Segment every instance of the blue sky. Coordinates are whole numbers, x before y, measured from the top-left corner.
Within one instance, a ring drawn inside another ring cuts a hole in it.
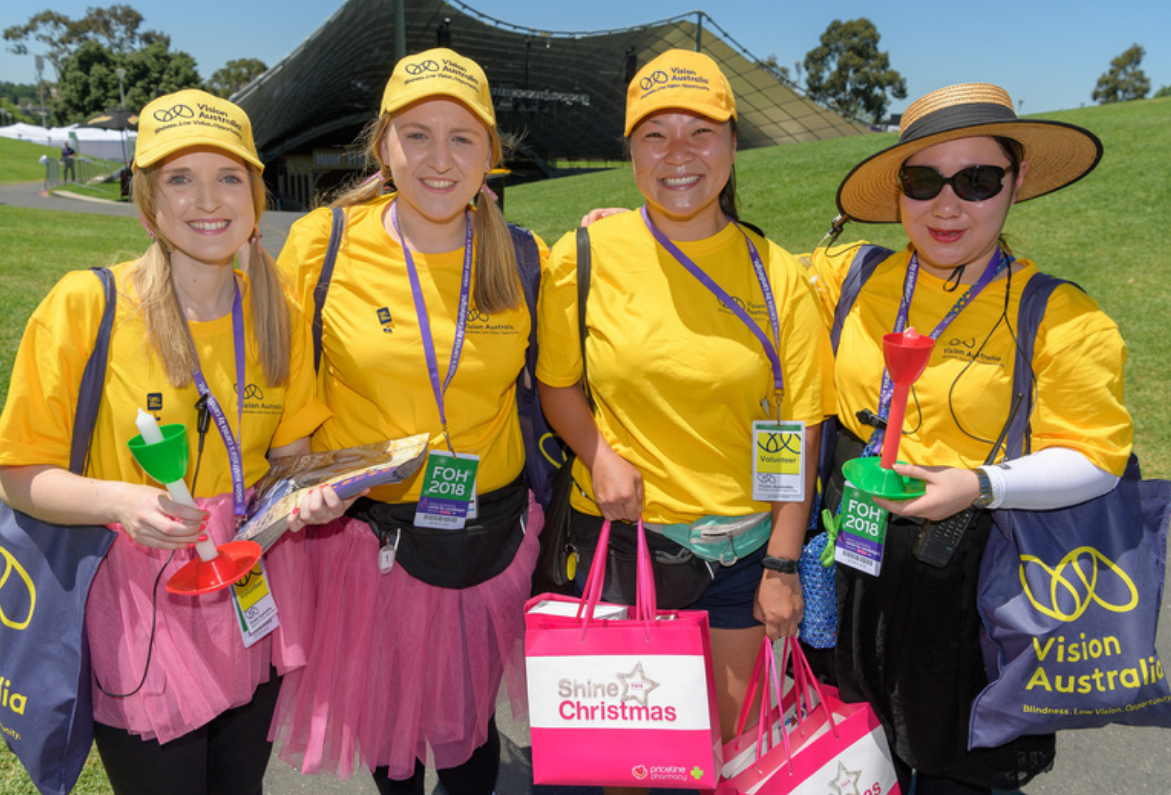
[[[702,8],[733,38],[759,58],[775,55],[782,66],[803,60],[832,20],[868,17],[876,26],[893,65],[907,80],[908,100],[892,102],[891,111],[900,112],[912,98],[944,85],[974,80],[1004,85],[1025,115],[1091,105],[1090,93],[1112,59],[1137,42],[1147,50],[1142,66],[1155,90],[1171,83],[1171,5],[1165,0],[1117,0],[1107,3],[1070,0],[985,0],[981,2],[893,2],[746,0],[594,0],[588,4],[556,0],[470,0],[470,5],[485,14],[508,23],[551,31],[598,30],[656,21]],[[145,16],[145,27],[169,33],[173,47],[193,54],[204,79],[232,58],[256,57],[273,66],[316,30],[345,0],[117,0],[129,3]],[[107,6],[116,0],[8,0],[0,11],[0,29],[24,22],[46,7],[79,19],[88,6]],[[18,57],[4,50],[0,55],[0,80],[25,83],[36,82],[32,56]]]

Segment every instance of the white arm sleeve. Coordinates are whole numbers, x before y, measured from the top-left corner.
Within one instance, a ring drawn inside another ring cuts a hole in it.
[[[1070,448],[1052,447],[1011,461],[981,467],[987,474],[991,483],[994,498],[989,508],[1044,510],[1064,507],[1086,501],[1106,493],[1115,487],[1120,478],[1095,466],[1084,454]]]

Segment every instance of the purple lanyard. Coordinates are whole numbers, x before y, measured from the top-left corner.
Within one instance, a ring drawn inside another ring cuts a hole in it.
[[[777,416],[780,420],[780,404],[783,391],[783,376],[778,352],[779,344],[779,322],[775,301],[762,260],[757,249],[747,234],[732,218],[728,219],[744,237],[756,276],[762,290],[767,308],[773,336],[771,341],[747,312],[735,300],[658,229],[654,225],[644,204],[640,211],[646,226],[658,243],[743,322],[762,344],[771,364]]]
[[[1012,264],[1012,258],[1002,252],[999,245],[979,279],[960,297],[929,335],[933,340],[937,340],[942,333],[967,306],[1006,268]],[[903,293],[894,328],[896,334],[904,331],[920,268],[916,252],[911,258],[904,278]],[[884,368],[880,395],[879,416],[884,422],[888,417],[893,391],[893,381]],[[886,429],[879,426],[871,436],[863,451],[863,456],[874,456],[882,445]]]
[[[229,460],[233,491],[234,513],[238,524],[246,517],[246,505],[242,457],[240,445],[233,434],[225,414],[210,389],[200,367],[196,366],[191,372],[198,391],[206,401],[207,408],[215,422],[226,448]],[[233,344],[235,361],[238,427],[242,439],[242,420],[244,397],[246,386],[243,313],[241,292],[237,283],[232,310]]]
[[[446,377],[441,387],[439,382],[437,358],[427,310],[413,257],[404,240],[398,221],[397,200],[391,204],[391,220],[404,254],[434,396],[437,404],[444,436],[450,453],[455,454],[448,431],[445,409],[445,394],[456,372],[465,339],[470,295],[470,281],[473,246],[473,226],[470,218],[465,210],[466,232],[458,314],[450,362]]]

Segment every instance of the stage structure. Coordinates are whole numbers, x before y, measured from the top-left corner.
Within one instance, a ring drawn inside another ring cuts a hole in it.
[[[815,103],[737,43],[702,11],[630,28],[587,32],[538,31],[494,19],[457,0],[349,0],[299,47],[233,97],[251,115],[260,156],[267,163],[270,186],[287,209],[307,205],[318,191],[331,187],[363,165],[352,143],[375,113],[398,52],[414,53],[436,46],[447,46],[481,63],[491,83],[500,130],[521,135],[522,144],[509,166],[520,179],[557,175],[555,160],[622,160],[625,87],[638,68],[670,48],[698,49],[714,57],[728,76],[738,101],[739,144],[742,149],[864,133],[867,126]]]

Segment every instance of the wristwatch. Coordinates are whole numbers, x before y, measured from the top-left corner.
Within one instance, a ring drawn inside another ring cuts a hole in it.
[[[794,574],[798,573],[799,567],[799,562],[795,560],[769,556],[765,556],[761,561],[762,567],[767,570],[775,571],[786,574]]]
[[[993,501],[995,497],[992,487],[991,480],[983,468],[978,467],[973,470],[978,480],[980,492],[978,497],[972,503],[973,507],[984,509],[988,507]]]

